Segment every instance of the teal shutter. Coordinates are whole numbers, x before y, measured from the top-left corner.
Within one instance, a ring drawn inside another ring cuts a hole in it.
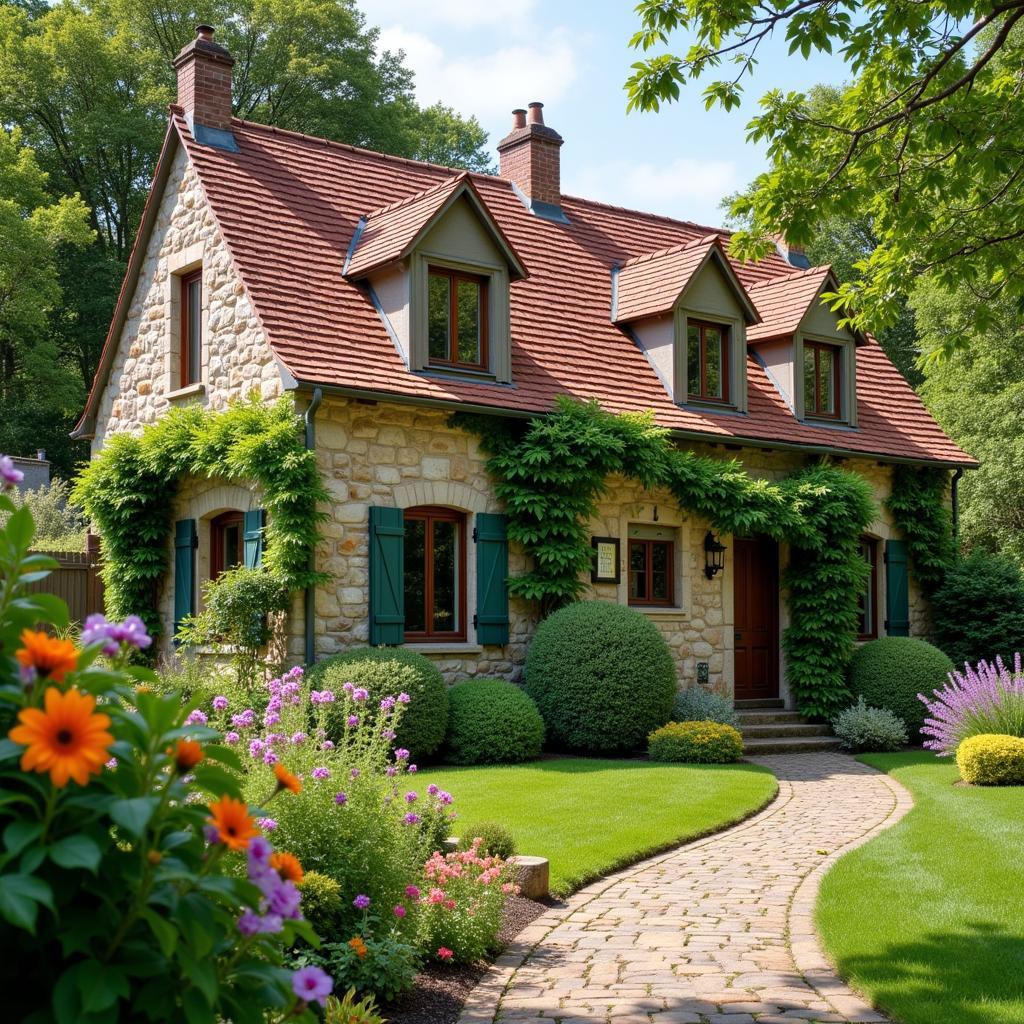
[[[498,514],[477,514],[474,537],[477,547],[477,609],[474,621],[478,643],[503,645],[509,642],[508,563],[508,545],[506,529],[506,516]]]
[[[884,558],[886,570],[886,616],[885,631],[888,636],[909,636],[909,590],[907,544],[902,540],[886,540]]]
[[[263,531],[265,516],[264,510],[260,509],[245,511],[243,518],[243,564],[249,568],[257,568],[261,565],[263,549]]]
[[[176,521],[175,528],[174,582],[174,636],[176,636],[184,619],[195,613],[195,551],[198,541],[195,519]]]
[[[369,640],[371,645],[400,645],[404,638],[404,515],[401,509],[372,506],[369,510],[369,535],[370,556],[369,573],[370,605]]]

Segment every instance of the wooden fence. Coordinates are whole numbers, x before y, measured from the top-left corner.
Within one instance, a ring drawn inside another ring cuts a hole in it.
[[[54,593],[68,604],[71,622],[82,623],[89,614],[104,611],[103,586],[99,571],[99,537],[92,534],[87,534],[87,552],[53,552],[41,551],[37,553],[46,554],[58,561],[58,567],[45,579],[29,586],[29,591]]]

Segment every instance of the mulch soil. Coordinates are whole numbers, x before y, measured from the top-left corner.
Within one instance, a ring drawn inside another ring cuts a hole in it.
[[[488,967],[486,961],[474,965],[458,966],[431,963],[418,975],[412,988],[396,1001],[383,1007],[381,1013],[390,1024],[455,1024],[470,991],[484,975]],[[498,937],[503,946],[512,941],[518,933],[536,918],[556,904],[552,901],[540,902],[517,896],[506,904],[502,927]]]

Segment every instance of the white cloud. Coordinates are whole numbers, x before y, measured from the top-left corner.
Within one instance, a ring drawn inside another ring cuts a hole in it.
[[[742,182],[737,165],[731,161],[700,160],[684,157],[659,164],[648,162],[633,163],[619,160],[577,169],[563,166],[563,189],[566,193],[619,205],[696,221],[714,226],[721,223],[724,214],[717,208],[721,199],[741,187]]]
[[[509,32],[517,34],[528,32],[532,25],[531,16],[536,0],[413,0],[360,0],[359,6],[370,24],[413,26],[429,29],[439,24],[463,30],[499,25]]]
[[[548,104],[562,98],[577,75],[578,66],[574,51],[563,32],[551,34],[535,45],[515,44],[484,53],[449,55],[435,42],[423,34],[398,27],[385,27],[381,32],[379,49],[405,50],[407,66],[415,72],[416,98],[421,105],[430,105],[440,100],[465,115],[474,114],[485,124],[507,116],[511,110],[537,98]]]

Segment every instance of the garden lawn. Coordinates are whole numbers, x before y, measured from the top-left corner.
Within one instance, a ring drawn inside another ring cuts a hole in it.
[[[906,1024],[1024,1024],[1024,788],[980,788],[955,785],[959,776],[954,763],[925,753],[863,755],[862,761],[889,773],[913,793],[915,807],[901,823],[841,859],[824,878],[816,918],[826,948],[843,975],[878,1006]]]
[[[601,876],[655,852],[728,826],[762,808],[777,792],[777,781],[767,770],[753,765],[688,765],[600,759],[556,758],[522,765],[431,769],[416,776],[418,790],[432,782],[452,793],[458,817],[454,830],[457,835],[471,835],[474,823],[500,822],[513,833],[520,853],[546,857],[550,860],[551,892],[561,897]]]

